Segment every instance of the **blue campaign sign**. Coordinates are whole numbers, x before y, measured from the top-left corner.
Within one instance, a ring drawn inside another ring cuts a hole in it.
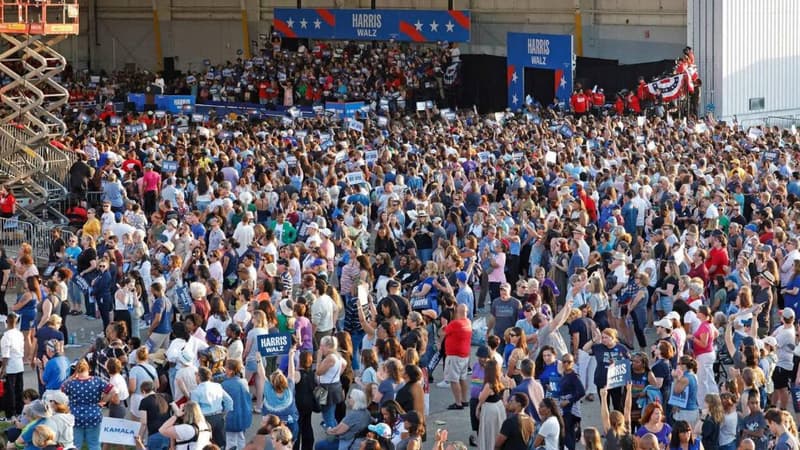
[[[333,112],[337,117],[342,118],[350,118],[354,117],[356,112],[359,112],[364,106],[364,102],[351,102],[347,103],[331,102],[326,102],[325,106],[325,110]]]
[[[573,82],[573,37],[569,35],[536,34],[520,33],[507,33],[507,64],[508,106],[514,110],[521,108],[526,97],[525,86],[525,68],[546,69],[554,70],[555,96],[560,102],[568,102],[572,92]]]
[[[292,344],[291,333],[273,333],[271,334],[258,335],[257,340],[258,350],[263,357],[275,356],[288,354]]]
[[[155,105],[158,110],[164,110],[173,113],[179,113],[187,107],[189,108],[193,108],[195,104],[195,97],[188,95],[155,95]],[[135,105],[137,111],[143,111],[145,104],[145,94],[137,93],[131,93],[127,95],[127,100]]]
[[[166,160],[162,162],[162,167],[161,165],[162,172],[172,173],[177,171],[178,167],[178,162],[174,160]]]
[[[466,42],[470,41],[471,16],[469,11],[461,10],[404,10],[372,9],[318,9],[274,8],[274,29],[284,37],[297,38],[352,40],[390,40],[416,42],[435,42],[439,41],[458,42]]]
[[[623,360],[609,367],[607,371],[607,380],[606,387],[609,389],[625,386],[631,381],[631,364],[630,360]]]
[[[186,104],[193,107],[195,103],[195,97],[190,95],[157,95],[155,98],[156,105],[159,110],[165,110],[171,113],[180,113]]]

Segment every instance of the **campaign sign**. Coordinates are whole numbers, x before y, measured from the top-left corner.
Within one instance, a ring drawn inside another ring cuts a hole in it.
[[[363,174],[362,172],[351,172],[346,174],[346,178],[348,183],[348,185],[355,185],[359,184],[364,183],[364,179]]]
[[[341,118],[350,118],[355,116],[356,112],[359,112],[364,106],[364,102],[350,102],[346,103],[334,102],[326,102],[325,107],[325,111],[333,112],[336,117]]]
[[[361,122],[354,120],[351,119],[348,124],[348,128],[351,130],[354,130],[360,133],[363,133],[364,124]]]
[[[113,126],[119,126],[122,122],[122,118],[117,116],[112,116],[110,119],[110,125]]]
[[[135,446],[135,437],[139,434],[141,426],[141,422],[122,419],[107,417],[102,418],[99,440],[103,443],[115,444],[127,446]]]
[[[573,78],[573,37],[569,35],[535,34],[520,33],[507,33],[507,84],[508,88],[507,97],[508,105],[512,110],[516,110],[523,106],[525,98],[525,68],[548,69],[554,72],[555,97],[562,102],[567,102],[572,92]]]
[[[631,365],[630,360],[624,360],[616,363],[608,368],[607,375],[607,380],[606,387],[609,389],[625,386],[631,382]]]
[[[275,333],[271,334],[258,335],[257,340],[258,349],[262,357],[268,357],[288,354],[292,344],[291,333]]]
[[[178,162],[173,160],[166,160],[162,162],[161,168],[163,172],[167,172],[169,173],[176,172],[178,168]]]
[[[274,8],[274,29],[283,36],[290,38],[305,38],[331,40],[369,40],[419,42],[466,42],[470,41],[471,13],[466,10],[428,10],[366,9],[290,8]]]

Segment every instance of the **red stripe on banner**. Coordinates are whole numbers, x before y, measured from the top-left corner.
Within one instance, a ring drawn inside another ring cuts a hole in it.
[[[563,69],[556,69],[555,72],[555,80],[554,78],[555,84],[555,91],[553,92],[558,92],[558,91],[560,87],[561,81],[563,77]]]
[[[449,10],[448,12],[453,19],[463,28],[468,29],[470,28],[470,18],[460,11],[456,10]]]
[[[293,38],[297,37],[296,33],[290,28],[288,26],[284,21],[278,19],[274,19],[274,26],[277,31],[282,34],[286,37]]]
[[[507,69],[507,84],[511,84],[512,79],[515,71],[515,66],[513,65],[509,65]]]
[[[335,17],[333,13],[332,13],[327,9],[316,9],[317,14],[331,27],[335,27],[336,23]]]
[[[400,32],[405,34],[409,36],[414,42],[427,42],[426,38],[411,24],[404,21],[400,21],[399,28]]]

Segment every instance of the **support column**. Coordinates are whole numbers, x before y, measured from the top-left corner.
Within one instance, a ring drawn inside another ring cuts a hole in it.
[[[158,10],[157,0],[152,0],[153,23],[154,41],[154,45],[156,56],[156,62],[155,66],[157,71],[163,71],[163,53],[161,35],[160,26],[160,22]]]
[[[580,0],[574,0],[575,12],[574,11],[575,34],[575,54],[580,57],[583,56],[583,50],[582,27],[582,20],[580,4]]]

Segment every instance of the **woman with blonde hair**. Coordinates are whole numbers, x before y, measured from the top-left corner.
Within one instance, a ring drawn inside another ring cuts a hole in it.
[[[608,297],[605,291],[604,282],[603,278],[597,273],[589,276],[588,287],[589,295],[587,299],[587,303],[590,307],[594,315],[592,318],[601,331],[609,327],[608,313],[609,305]]]
[[[293,435],[298,435],[299,431],[298,422],[299,414],[295,397],[295,384],[299,379],[295,370],[294,356],[296,349],[293,345],[288,354],[288,368],[286,376],[280,369],[276,370],[269,376],[268,381],[264,387],[264,396],[261,411],[262,415],[276,415],[288,426]],[[262,366],[258,369],[262,371]]]
[[[168,438],[176,441],[175,446],[175,450],[192,450],[203,449],[210,444],[212,435],[211,428],[205,419],[198,404],[193,401],[189,401],[180,407],[173,403],[174,415],[164,422],[159,429],[159,433]],[[182,420],[178,423],[178,419]]]
[[[15,304],[10,309],[19,315],[20,330],[23,334],[25,338],[24,344],[24,361],[31,361],[33,358],[35,323],[37,305],[41,303],[42,297],[38,275],[26,277],[26,289]]]
[[[502,375],[500,365],[496,360],[490,359],[486,364],[483,385],[478,398],[478,405],[476,409],[476,414],[479,418],[478,443],[479,450],[489,450],[494,449],[495,439],[500,430],[503,422],[506,418],[506,413],[503,401],[503,394],[507,387],[511,387],[513,381],[506,378]]]
[[[636,441],[631,431],[631,416],[632,394],[631,384],[626,390],[623,412],[615,410],[609,412],[608,395],[608,389],[604,388],[600,389],[601,410],[601,420],[605,436],[605,448],[611,449],[632,450],[636,449]]]
[[[715,393],[710,393],[705,395],[705,402],[706,408],[703,409],[707,412],[695,426],[694,433],[701,436],[703,447],[707,449],[719,449],[719,439],[720,429],[724,420],[725,412],[721,400],[720,395]]]

